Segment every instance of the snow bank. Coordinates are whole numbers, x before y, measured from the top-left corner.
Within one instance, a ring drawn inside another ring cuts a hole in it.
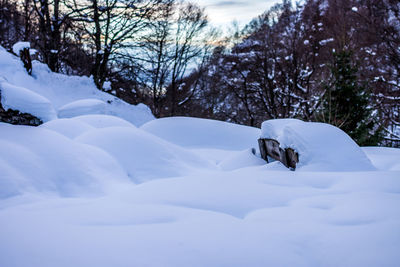
[[[261,129],[219,121],[186,117],[172,117],[170,118],[164,118],[151,121],[140,127],[142,129],[168,141],[175,144],[189,148],[207,148],[233,150],[242,150],[254,147],[254,148],[258,147],[257,140]]]
[[[33,67],[32,76],[27,74],[20,59],[7,52],[4,48],[0,48],[0,77],[5,77],[8,83],[14,86],[26,88],[35,93],[49,100],[55,109],[61,109],[61,116],[70,117],[76,115],[80,115],[98,113],[102,113],[119,117],[139,126],[155,118],[149,109],[145,104],[133,105],[129,104],[107,93],[101,91],[96,88],[93,81],[90,77],[70,76],[51,72],[48,66],[37,61],[32,62]],[[97,99],[99,102],[88,101],[88,99]],[[105,103],[105,106],[99,103]],[[53,117],[52,113],[49,117]],[[67,106],[64,105],[71,104]]]
[[[57,119],[45,123],[39,126],[39,127],[48,129],[54,131],[67,137],[71,139],[73,139],[78,136],[88,131],[95,129],[94,127],[86,123],[79,120],[73,119]]]
[[[26,75],[21,63],[0,47],[0,75],[7,74],[11,85],[25,87],[46,98],[57,108],[80,99],[98,99],[106,103],[106,115],[87,115],[49,121],[39,127],[17,126],[0,123],[0,266],[30,267],[145,266],[397,266],[400,261],[399,249],[400,245],[400,172],[398,166],[398,150],[363,148],[379,170],[374,171],[365,155],[349,137],[335,127],[292,120],[269,121],[264,124],[262,136],[278,139],[284,146],[292,146],[300,152],[301,170],[314,170],[290,172],[278,162],[267,164],[254,156],[249,148],[256,147],[260,129],[214,121],[189,118],[170,118],[151,121],[140,128],[135,127],[152,117],[138,106],[133,107],[96,90],[89,78],[57,75],[37,64],[35,78]],[[337,172],[337,170],[352,170],[352,172]]]
[[[71,118],[60,119],[56,119],[43,124],[38,127],[49,129],[67,137],[73,139],[87,132],[98,128],[119,127],[124,127],[137,128],[129,122],[117,117],[108,115],[84,115]]]
[[[120,127],[132,127],[136,128],[134,125],[127,121],[118,117],[107,115],[82,115],[84,116],[79,116],[74,118],[74,120],[77,120],[88,124],[96,128],[104,128],[117,126]]]
[[[22,87],[12,85],[0,77],[0,87],[1,103],[4,109],[6,110],[10,109],[17,110],[24,113],[28,113],[33,115],[45,122],[53,119],[57,117],[54,109],[50,101],[44,97],[34,92]]]
[[[136,183],[140,183],[151,179],[178,176],[185,174],[197,168],[212,168],[212,165],[207,161],[201,158],[195,154],[182,148],[167,142],[157,137],[142,130],[132,127],[109,127],[94,130],[85,133],[75,139],[76,141],[92,145],[102,149],[117,159],[127,172],[129,177]]]
[[[100,149],[77,143],[55,132],[38,127],[18,126],[0,123],[0,198],[8,197],[29,191],[40,191],[56,193],[62,196],[88,196],[102,193],[112,181],[127,181],[127,177],[117,162],[110,156]]]
[[[262,166],[229,172],[211,172],[207,174],[194,174],[184,177],[156,180],[138,185],[125,187],[101,198],[44,199],[40,200],[25,198],[10,200],[0,211],[0,265],[24,267],[33,266],[49,267],[88,266],[218,266],[341,266],[364,267],[397,266],[400,259],[398,251],[400,244],[400,216],[398,209],[400,202],[400,186],[398,172],[378,172],[346,173],[267,172]]]
[[[104,101],[97,99],[81,99],[83,100],[78,100],[71,103],[69,103],[63,106],[58,109],[58,117],[61,118],[69,118],[81,115],[94,114],[105,114],[106,110],[106,104]]]
[[[262,123],[261,138],[268,138],[277,140],[282,148],[294,148],[299,154],[299,163],[296,170],[311,171],[359,171],[374,170],[375,168],[362,150],[348,135],[338,128],[328,124],[311,122],[305,122],[295,119],[280,119],[276,120],[269,120]]]
[[[258,157],[253,154],[251,149],[248,149],[243,151],[237,152],[232,152],[224,159],[219,163],[219,167],[223,170],[228,171],[234,170],[247,167],[265,165],[266,163],[264,160]]]
[[[375,167],[381,170],[385,170],[400,171],[400,150],[399,148],[377,147],[363,147],[362,150],[366,153],[368,157],[372,162]]]
[[[206,129],[197,129],[196,148],[187,149],[168,142],[121,119],[106,115],[87,115],[66,119],[53,120],[38,127],[16,126],[0,123],[0,266],[82,267],[131,266],[308,266],[396,266],[400,260],[398,249],[400,245],[400,216],[398,209],[400,202],[400,172],[395,170],[348,172],[323,172],[289,171],[277,162],[267,164],[253,155],[250,149],[237,150],[239,145],[226,142],[227,150],[211,148],[212,143],[200,138],[209,129],[224,133],[226,125],[220,122],[203,124]],[[294,130],[304,130],[300,139],[287,139],[288,144],[308,144],[312,129],[319,136],[345,138],[335,130],[323,128],[318,124],[310,124],[305,128],[287,123]],[[302,169],[313,169],[325,159],[311,150],[311,161]],[[390,166],[382,166],[382,170],[392,168],[397,158],[397,151],[384,151],[382,155],[391,161]],[[245,143],[251,133],[238,126]],[[379,150],[366,148],[368,155],[376,154],[377,164]],[[274,127],[277,139],[281,137],[278,127]],[[177,126],[176,134],[184,137]],[[187,139],[187,147],[195,146]],[[160,134],[167,125],[159,128]],[[190,129],[185,129],[184,133],[190,133]]]

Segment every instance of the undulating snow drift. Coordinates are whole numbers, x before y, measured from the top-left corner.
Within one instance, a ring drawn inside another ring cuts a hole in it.
[[[1,98],[0,100],[2,105],[5,110],[11,109],[26,113],[33,115],[43,121],[48,121],[57,118],[56,113],[50,101],[44,97],[30,90],[17,86],[8,83],[5,79],[0,76],[0,90]]]
[[[43,104],[45,100],[51,103],[51,107],[45,107],[48,109],[54,109],[58,111],[58,117],[65,118],[81,115],[92,114],[105,114],[117,116],[125,119],[138,126],[154,118],[149,108],[142,104],[135,106],[127,103],[109,94],[99,91],[95,86],[91,78],[75,76],[68,76],[61,74],[51,72],[46,65],[36,61],[33,62],[33,69],[32,76],[28,75],[19,58],[7,52],[4,48],[0,46],[0,81],[6,82],[7,88],[11,86],[18,87],[18,91],[14,90],[13,94],[17,98],[6,107],[16,109],[21,108],[19,99],[23,99],[28,103],[37,102],[40,96],[41,106],[29,105],[24,106],[25,112],[29,113],[43,110]],[[42,121],[47,121],[54,118],[55,114],[49,113],[49,118],[45,117]],[[5,86],[0,83],[0,91],[3,91]],[[27,45],[22,43],[17,48],[25,47]],[[10,89],[5,92],[9,93]]]
[[[68,117],[50,120],[38,127],[17,126],[0,123],[0,267],[137,266],[398,266],[400,242],[400,150],[384,148],[360,148],[342,132],[335,127],[292,120],[267,121],[264,125],[263,130],[216,121],[191,118],[172,118],[152,120],[138,127],[149,119],[149,113],[121,102],[121,109],[136,115],[131,118],[125,114],[110,115],[112,106],[102,94],[87,94],[74,98],[63,85],[74,83],[73,92],[85,91],[91,86],[86,78],[65,76],[36,70],[37,79],[20,75],[29,81],[18,81],[5,77],[11,85],[27,88],[48,99],[52,105]],[[290,171],[279,162],[267,163],[251,152],[260,136],[275,138],[283,145],[295,148],[300,154],[300,165],[296,171]],[[0,57],[0,76],[18,62],[2,62],[15,59]],[[50,88],[49,84],[57,84],[57,78],[64,79],[59,88]],[[106,102],[106,114],[101,114],[104,106]]]
[[[173,118],[164,118],[150,121],[142,126],[140,127],[146,131],[175,144],[189,148],[208,148],[230,150],[241,150],[256,146],[260,130],[256,128],[237,125],[225,122],[203,119],[198,119],[182,117],[175,117]]]

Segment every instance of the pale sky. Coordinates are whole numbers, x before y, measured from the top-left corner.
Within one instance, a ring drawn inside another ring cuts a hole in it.
[[[240,24],[242,26],[249,22],[253,18],[261,14],[275,4],[281,2],[281,0],[198,0],[194,2],[196,2],[201,6],[206,7],[206,11],[209,16],[211,23],[217,26],[229,25],[233,20],[237,20]]]

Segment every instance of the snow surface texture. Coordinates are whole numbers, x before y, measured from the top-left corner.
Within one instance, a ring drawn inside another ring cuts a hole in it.
[[[296,170],[305,171],[367,171],[376,169],[362,150],[348,135],[338,128],[328,124],[311,122],[305,122],[295,119],[278,119],[276,120],[269,120],[262,123],[261,138],[268,138],[277,140],[282,148],[292,148],[299,153],[299,163]]]
[[[298,172],[290,172],[278,162],[268,164],[252,154],[250,149],[260,132],[254,128],[195,118],[174,118],[155,120],[139,129],[123,119],[106,115],[86,115],[73,118],[53,120],[37,127],[0,124],[0,199],[0,266],[100,266],[358,266],[396,266],[400,259],[398,252],[400,245],[400,173],[398,166],[400,153],[398,149],[363,148],[379,170],[375,171],[365,170],[346,172],[321,171],[319,166]],[[212,141],[205,138],[212,129],[222,134],[214,135]],[[309,124],[316,132],[320,132],[319,125]],[[220,142],[224,147],[213,148],[212,144]],[[160,139],[164,133],[169,140]],[[150,133],[150,127],[159,137]],[[339,133],[335,138],[343,138]]]
[[[173,118],[164,118],[151,121],[140,127],[143,128],[142,129],[160,137],[175,144],[189,148],[209,148],[231,150],[241,150],[258,146],[257,140],[259,135],[259,129],[257,128],[242,126],[220,121],[204,119],[181,117],[175,117]]]
[[[12,71],[18,72],[20,62],[3,62],[5,54],[0,46],[0,75],[10,74],[10,85],[27,88],[48,99],[60,110],[68,110],[68,103],[84,100],[70,105],[69,112],[85,113],[87,109],[93,111],[99,102],[86,99],[97,99],[106,103],[106,114],[92,114],[51,120],[38,127],[18,126],[0,123],[0,267],[63,267],[190,266],[377,266],[398,266],[400,242],[400,149],[360,148],[342,132],[333,127],[290,120],[269,122],[269,133],[283,144],[298,149],[304,157],[303,165],[294,172],[290,171],[279,162],[267,163],[251,153],[251,147],[256,147],[260,129],[216,121],[191,118],[173,118],[153,120],[138,128],[141,124],[149,119],[149,113],[121,102],[119,117],[108,115],[117,102],[108,103],[106,94],[98,93],[87,78],[65,76],[42,72],[36,68],[42,78],[33,78],[21,73],[13,77]],[[330,149],[324,152],[316,147],[322,144]],[[133,114],[129,120],[122,111]],[[263,126],[263,137],[267,134]],[[81,95],[75,98],[74,92]]]
[[[363,150],[368,156],[376,167],[381,170],[393,170],[400,171],[400,149],[393,148],[371,147],[364,147]]]
[[[45,122],[53,119],[57,118],[56,113],[50,101],[44,97],[34,92],[29,90],[22,87],[15,86],[7,82],[2,78],[0,76],[0,87],[1,103],[4,109],[6,110],[10,109],[17,110],[24,113],[28,113],[33,115]]]
[[[9,53],[0,46],[0,81],[1,78],[11,85],[26,90],[41,96],[45,99],[49,100],[53,107],[58,111],[59,117],[64,118],[68,118],[73,116],[91,114],[106,114],[120,117],[138,126],[139,126],[154,118],[149,108],[142,104],[136,105],[131,105],[107,93],[98,90],[95,86],[92,79],[88,77],[70,76],[51,72],[47,66],[37,61],[33,61],[33,69],[32,76],[28,75],[19,58]],[[30,106],[31,109],[44,111],[42,106]],[[54,111],[43,117],[50,118],[54,116]],[[16,48],[23,48],[20,42]]]
[[[58,117],[61,118],[69,118],[81,115],[92,114],[105,114],[107,105],[104,101],[97,99],[81,99],[83,100],[78,100],[60,107],[58,111]]]

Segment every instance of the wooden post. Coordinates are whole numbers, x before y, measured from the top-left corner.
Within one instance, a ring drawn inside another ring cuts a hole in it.
[[[270,161],[268,161],[267,152],[266,145],[264,139],[260,139],[262,138],[258,139],[259,148],[260,152],[262,158],[268,162]]]
[[[21,50],[20,51],[20,55],[19,55],[24,65],[24,66],[30,76],[32,73],[32,60],[31,60],[29,48],[25,48]]]
[[[299,156],[297,152],[296,152],[291,148],[286,148],[285,150],[285,154],[287,162],[287,167],[295,169],[296,167],[296,165],[299,161]]]

